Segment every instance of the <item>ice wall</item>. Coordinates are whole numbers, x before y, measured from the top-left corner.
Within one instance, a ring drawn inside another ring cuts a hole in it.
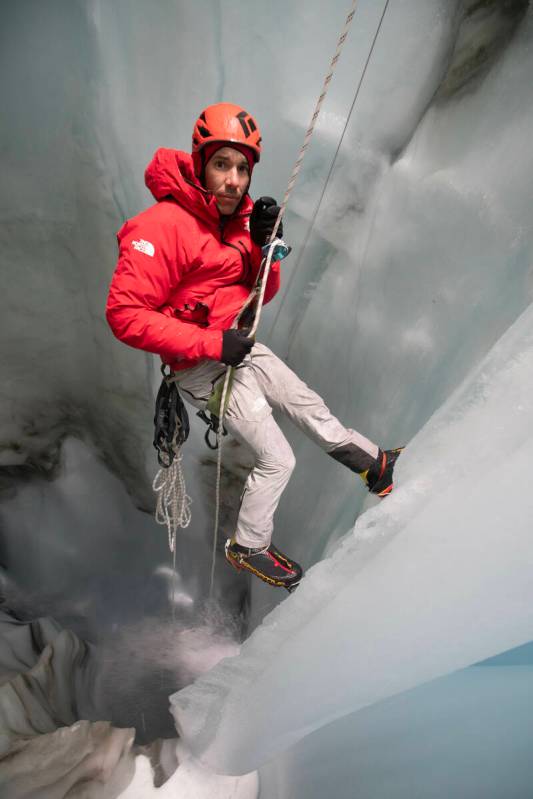
[[[304,254],[278,316],[270,341],[329,402],[334,412],[388,447],[409,440],[531,300],[531,188],[528,178],[533,154],[526,131],[531,124],[528,96],[533,66],[531,56],[532,20],[529,10],[510,41],[494,56],[494,31],[507,32],[499,3],[467,4],[472,12],[463,17],[460,6],[437,4],[392,3],[384,20],[371,65],[350,120],[336,166]],[[280,520],[281,544],[289,546],[304,514],[306,535],[295,555],[305,561],[310,547],[314,558],[321,549],[325,527],[345,531],[358,509],[349,475],[337,466],[326,464],[312,445],[293,436],[298,463]],[[319,188],[307,174],[294,203],[302,217],[314,206],[301,196],[317,197]]]
[[[529,755],[532,730],[530,707],[532,666],[501,666],[494,668],[478,667],[462,671],[353,714],[322,728],[288,750],[261,770],[261,797],[303,799],[332,795],[339,799],[375,799],[379,797],[410,799],[415,796],[443,799],[453,796],[469,799],[510,797],[524,799],[530,795],[533,773]]]
[[[529,529],[533,510],[527,465],[533,454],[533,409],[531,376],[533,372],[533,309],[531,305],[481,364],[410,443],[398,466],[398,487],[388,500],[363,514],[332,555],[311,568],[297,592],[278,607],[243,645],[239,657],[227,660],[171,699],[179,731],[194,753],[217,771],[240,773],[250,771],[320,727],[344,715],[530,640],[533,623],[533,546]]]
[[[2,368],[0,447],[3,534],[0,560],[9,575],[9,601],[27,614],[47,612],[92,641],[150,618],[165,623],[172,617],[166,575],[172,566],[164,531],[152,520],[153,496],[151,481],[157,467],[151,443],[154,396],[159,376],[157,359],[117,344],[103,317],[107,288],[116,260],[115,232],[125,220],[151,201],[143,185],[143,169],[157,145],[187,145],[198,98],[191,96],[184,106],[185,86],[173,83],[179,61],[176,45],[184,15],[194,16],[186,4],[164,3],[151,10],[146,4],[25,0],[3,4],[0,88],[5,115],[0,134],[3,170],[0,198],[1,238],[5,292],[2,314]],[[194,602],[207,594],[212,514],[213,456],[205,450],[202,425],[194,426],[185,457],[194,509],[193,526],[180,538],[178,556],[180,589]],[[225,506],[222,521],[233,511],[244,466],[228,464],[224,480]],[[237,613],[245,590],[224,570],[217,586]],[[196,13],[197,36],[202,16]],[[168,29],[165,49],[161,36]]]

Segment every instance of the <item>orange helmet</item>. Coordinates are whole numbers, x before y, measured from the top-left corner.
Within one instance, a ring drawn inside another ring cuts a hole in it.
[[[252,149],[255,162],[259,162],[261,149],[261,134],[255,119],[241,107],[233,104],[225,103],[217,103],[206,108],[200,115],[194,126],[192,141],[192,153],[199,153],[206,144],[218,142],[234,142]]]

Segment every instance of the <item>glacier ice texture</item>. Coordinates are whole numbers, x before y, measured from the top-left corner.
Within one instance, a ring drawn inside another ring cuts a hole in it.
[[[322,727],[263,767],[260,772],[261,797],[303,799],[332,795],[337,799],[375,799],[379,797],[410,799],[415,796],[443,799],[454,795],[466,799],[500,799],[505,796],[520,799],[530,796],[533,772],[530,756],[530,745],[533,725],[530,710],[532,666],[475,667],[458,672],[354,713]]]

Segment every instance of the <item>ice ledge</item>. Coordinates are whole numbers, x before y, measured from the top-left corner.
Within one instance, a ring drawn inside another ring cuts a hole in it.
[[[309,571],[299,590],[271,613],[243,646],[240,656],[224,661],[191,686],[170,697],[178,731],[195,756],[219,773],[238,774],[249,772],[312,731],[344,715],[530,640],[533,627],[533,541],[529,522],[533,515],[533,495],[530,489],[530,465],[533,454],[533,310],[530,306],[477,368],[421,430],[399,462],[397,493],[363,515],[332,556]]]

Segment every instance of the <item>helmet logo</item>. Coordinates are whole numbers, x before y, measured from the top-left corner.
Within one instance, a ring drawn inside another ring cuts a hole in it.
[[[198,129],[202,136],[206,137],[210,137],[212,135],[209,129],[202,125],[198,125]]]
[[[236,117],[240,123],[244,133],[247,138],[257,129],[256,125],[252,117],[245,111],[243,111],[236,115]]]

